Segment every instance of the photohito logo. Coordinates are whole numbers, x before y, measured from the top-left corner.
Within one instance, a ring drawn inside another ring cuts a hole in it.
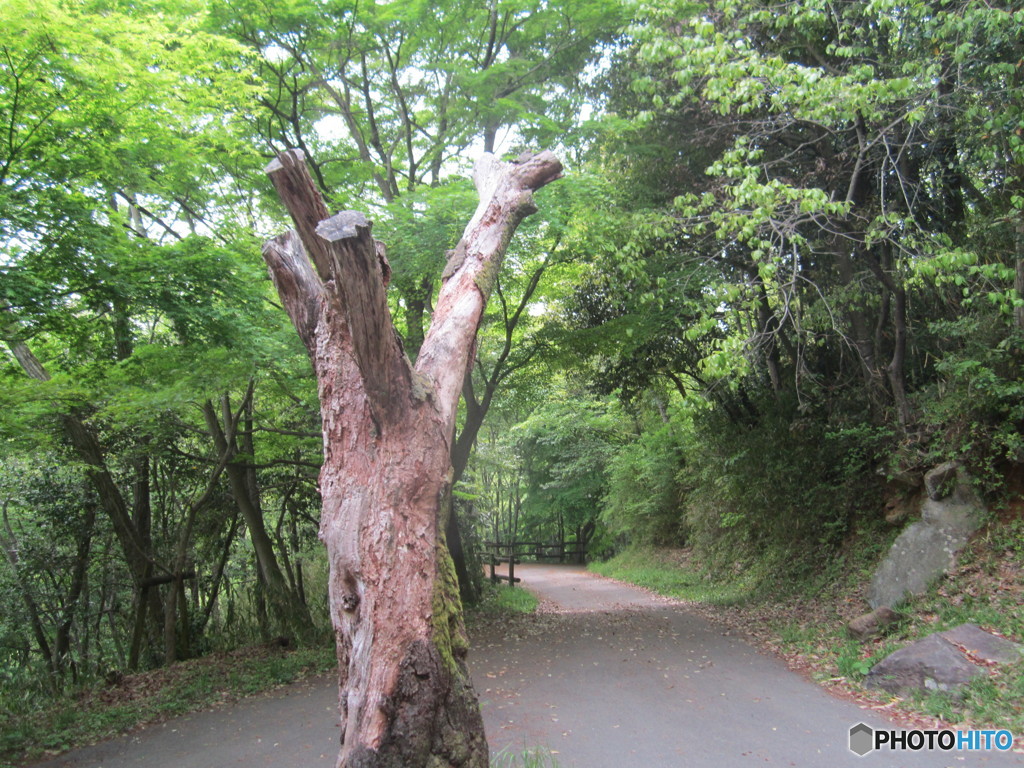
[[[862,758],[873,751],[886,747],[891,750],[907,750],[914,751],[929,750],[952,751],[1010,750],[1014,742],[1013,734],[1005,730],[877,730],[864,723],[858,723],[849,729],[849,750]]]

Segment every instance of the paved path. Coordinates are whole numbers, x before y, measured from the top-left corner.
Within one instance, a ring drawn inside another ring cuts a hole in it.
[[[560,768],[723,768],[754,766],[897,768],[960,766],[1023,766],[1024,756],[1017,754],[875,752],[861,759],[848,751],[848,730],[862,720],[875,728],[892,728],[884,718],[849,701],[837,699],[721,628],[675,604],[626,585],[567,567],[522,565],[515,569],[526,584],[558,612],[522,622],[520,636],[499,638],[492,633],[474,639],[473,668],[492,750],[516,753],[540,745],[555,752]]]
[[[551,751],[560,768],[741,768],[748,766],[915,768],[1024,766],[1024,755],[1014,754],[876,752],[859,759],[847,750],[847,730],[858,721],[882,728],[890,725],[873,713],[834,697],[700,617],[659,597],[573,568],[523,565],[516,572],[544,601],[544,613],[511,621],[505,634],[492,625],[477,631],[470,660],[493,752],[511,754],[540,747]],[[336,693],[329,678],[287,687],[272,695],[246,700],[231,708],[190,716],[46,762],[40,768],[218,768],[230,766],[279,766],[283,768],[332,768],[337,747]]]

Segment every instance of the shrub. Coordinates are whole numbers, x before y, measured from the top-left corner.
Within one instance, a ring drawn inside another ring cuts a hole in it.
[[[763,417],[756,425],[737,425],[710,414],[697,423],[684,470],[692,490],[687,494],[686,519],[693,546],[713,568],[740,568],[757,559],[767,574],[804,572],[820,565],[844,541],[860,509],[880,509],[880,486],[867,470],[873,453],[874,433],[852,430],[829,432],[818,420],[788,419],[776,411]]]
[[[683,463],[683,452],[679,437],[679,425],[670,422],[657,429],[645,432],[634,442],[623,447],[609,462],[607,469],[607,490],[603,499],[602,520],[613,534],[627,537],[632,544],[670,546],[681,545],[685,539],[684,518],[681,509],[685,494],[679,480],[679,472]]]

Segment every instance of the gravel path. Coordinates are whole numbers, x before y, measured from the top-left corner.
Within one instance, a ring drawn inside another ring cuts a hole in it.
[[[560,768],[727,768],[753,766],[916,768],[1024,766],[1024,755],[1006,753],[874,752],[860,759],[847,750],[848,728],[861,721],[879,729],[891,727],[883,718],[850,702],[836,699],[716,625],[667,600],[572,567],[523,565],[516,572],[542,600],[542,612],[497,625],[491,622],[475,629],[470,662],[496,764],[525,750],[549,751]],[[42,763],[38,768],[222,768],[231,767],[332,768],[337,749],[336,692],[330,679],[322,677],[214,711],[195,714]]]

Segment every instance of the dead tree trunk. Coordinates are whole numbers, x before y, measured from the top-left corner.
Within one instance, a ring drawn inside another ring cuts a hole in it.
[[[318,380],[324,437],[324,462],[319,481],[323,503],[320,536],[327,546],[330,565],[330,603],[339,661],[342,744],[338,765],[348,767],[486,766],[489,758],[478,705],[464,662],[467,646],[456,582],[443,535],[446,520],[441,519],[453,477],[450,455],[458,399],[482,315],[508,242],[519,222],[535,210],[531,193],[560,176],[562,166],[550,152],[506,164],[486,155],[473,174],[482,201],[447,265],[436,310],[414,367],[410,364],[392,324],[384,293],[390,272],[382,245],[372,239],[366,218],[351,210],[330,218],[298,151],[293,149],[268,166],[268,171],[297,228],[265,244],[264,254],[280,296],[311,357]]]

